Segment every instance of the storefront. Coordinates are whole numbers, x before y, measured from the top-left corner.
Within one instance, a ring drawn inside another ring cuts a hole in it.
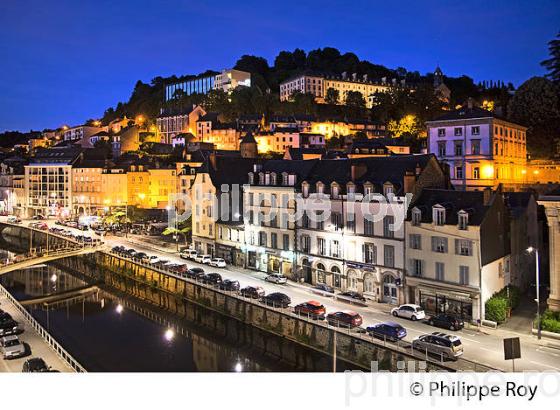
[[[473,320],[473,300],[466,294],[442,292],[436,292],[429,290],[420,289],[419,292],[418,304],[424,308],[426,312],[431,314],[444,313],[455,315],[467,320]]]

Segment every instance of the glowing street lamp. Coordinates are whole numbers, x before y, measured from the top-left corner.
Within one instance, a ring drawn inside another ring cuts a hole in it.
[[[164,338],[169,342],[171,342],[173,339],[175,335],[174,331],[171,329],[167,329],[164,335]]]
[[[536,266],[535,270],[536,280],[536,297],[535,301],[537,305],[537,334],[539,341],[541,338],[541,331],[540,308],[540,291],[539,268],[539,252],[537,248],[530,246],[527,249],[528,254],[535,253],[535,262]]]

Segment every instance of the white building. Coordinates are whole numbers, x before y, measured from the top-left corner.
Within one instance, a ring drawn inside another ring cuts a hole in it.
[[[250,73],[234,69],[228,69],[216,74],[194,76],[190,76],[184,80],[176,82],[166,85],[165,92],[165,101],[168,101],[176,97],[178,93],[182,93],[186,95],[197,94],[207,94],[209,91],[219,89],[228,93],[240,86],[251,87],[251,75]]]
[[[420,304],[429,313],[448,312],[473,321],[485,319],[485,301],[495,293],[509,284],[510,245],[509,238],[509,220],[501,193],[488,191],[460,191],[429,189],[424,189],[411,204],[406,225],[406,249],[407,271],[406,282],[408,302]]]
[[[202,107],[194,105],[191,109],[180,112],[172,113],[163,113],[155,120],[160,138],[160,142],[168,144],[171,144],[176,136],[180,134],[190,133],[196,136],[197,130],[197,120],[206,113]]]

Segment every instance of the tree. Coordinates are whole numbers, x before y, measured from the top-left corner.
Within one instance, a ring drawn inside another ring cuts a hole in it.
[[[547,69],[548,71],[547,77],[556,83],[560,83],[560,31],[554,40],[549,41],[548,46],[550,58],[541,62],[541,65]]]
[[[355,91],[349,91],[346,93],[345,104],[347,108],[347,113],[349,117],[353,118],[357,118],[362,116],[365,110],[366,102],[361,92]]]
[[[392,120],[387,124],[387,129],[392,137],[399,138],[406,134],[417,137],[422,133],[423,127],[415,115],[410,114],[405,116],[398,121]]]
[[[508,118],[513,121],[522,125],[528,127],[527,136],[527,144],[529,152],[534,156],[541,157],[546,157],[552,154],[551,147],[553,144],[557,143],[560,137],[560,99],[559,86],[544,77],[533,77],[522,84],[511,99],[508,108]]]
[[[328,88],[326,92],[325,98],[325,102],[328,104],[332,104],[334,105],[339,103],[339,91],[333,88]]]
[[[183,236],[184,241],[186,246],[188,242],[189,235],[192,229],[192,217],[189,217],[187,220],[179,222],[177,227],[168,227],[161,233],[166,236],[170,235],[174,235]]]

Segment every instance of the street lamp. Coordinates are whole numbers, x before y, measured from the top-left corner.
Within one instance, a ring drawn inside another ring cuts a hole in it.
[[[530,246],[526,249],[528,253],[535,253],[535,262],[536,266],[535,270],[536,280],[536,297],[535,301],[537,304],[537,334],[539,341],[541,338],[541,331],[540,308],[540,291],[539,268],[539,253],[538,249]]]

